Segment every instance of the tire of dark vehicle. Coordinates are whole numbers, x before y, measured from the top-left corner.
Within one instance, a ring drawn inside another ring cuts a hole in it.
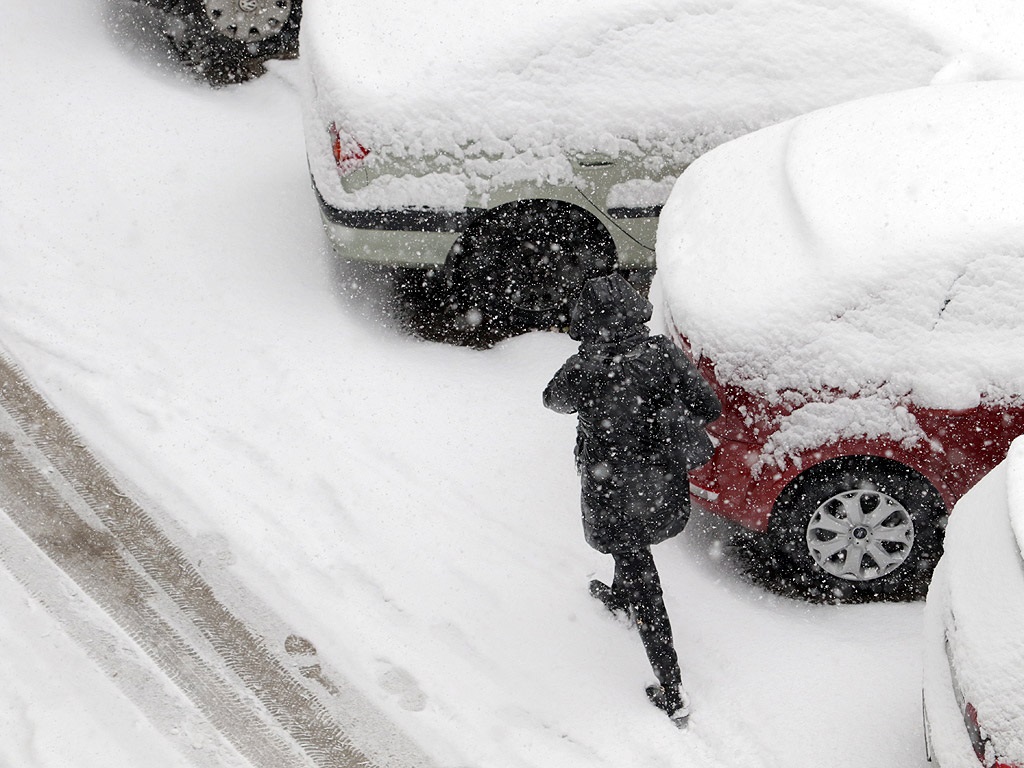
[[[447,257],[444,272],[449,316],[462,334],[465,343],[483,345],[531,330],[566,330],[569,324],[570,314],[585,280],[613,272],[616,262],[615,244],[611,236],[597,218],[575,205],[555,200],[532,200],[507,204],[482,215],[466,230]]]
[[[301,18],[301,0],[181,0],[168,9],[178,19],[168,24],[168,36],[183,62],[215,86],[244,82],[263,73],[266,59],[294,57],[298,51],[298,35]]]
[[[942,549],[947,510],[939,492],[924,476],[896,461],[874,456],[851,456],[822,462],[801,473],[785,488],[776,501],[769,529],[758,543],[758,579],[779,592],[806,599],[827,602],[849,602],[913,600],[923,598]]]

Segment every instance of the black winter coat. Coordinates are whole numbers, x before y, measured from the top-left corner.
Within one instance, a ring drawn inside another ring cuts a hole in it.
[[[683,352],[663,336],[648,337],[646,327],[633,325],[630,337],[621,338],[628,328],[619,328],[606,340],[584,342],[555,375],[544,391],[544,405],[560,413],[578,413],[576,459],[582,482],[581,505],[586,541],[602,553],[627,551],[655,544],[682,532],[690,513],[688,472],[664,451],[657,429],[657,412],[678,396],[704,425],[721,415],[721,406],[713,391]]]

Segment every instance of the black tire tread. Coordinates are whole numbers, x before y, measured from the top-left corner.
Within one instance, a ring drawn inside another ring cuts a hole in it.
[[[795,597],[822,602],[852,602],[917,600],[925,596],[932,572],[941,554],[947,510],[940,494],[924,476],[899,462],[878,456],[848,456],[814,465],[792,480],[777,498],[768,532],[756,541],[752,576],[775,591]],[[805,538],[808,523],[818,505],[839,491],[873,487],[900,501],[911,515],[916,530],[912,550],[902,565],[891,573],[869,581],[855,582],[834,577],[816,565],[807,550]]]

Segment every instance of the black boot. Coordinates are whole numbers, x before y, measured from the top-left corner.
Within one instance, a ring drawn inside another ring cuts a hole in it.
[[[628,618],[630,610],[629,602],[616,590],[599,580],[592,580],[589,585],[590,592],[591,596],[601,601],[604,605],[613,615],[620,616],[624,615]]]
[[[646,692],[651,702],[657,707],[666,713],[676,726],[682,728],[687,724],[690,713],[690,705],[689,698],[679,684],[669,684],[665,685],[651,685],[646,688]]]

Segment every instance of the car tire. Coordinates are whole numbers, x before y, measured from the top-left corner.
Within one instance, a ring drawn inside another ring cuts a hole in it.
[[[586,280],[613,272],[616,263],[615,246],[610,234],[593,215],[572,204],[553,201],[525,201],[504,205],[482,216],[469,227],[453,248],[446,261],[444,273],[449,314],[466,342],[485,346],[498,340],[531,330],[567,330],[571,311]]]
[[[167,7],[172,17],[167,26],[167,35],[182,61],[191,69],[216,86],[244,82],[263,73],[266,59],[295,57],[298,51],[298,34],[301,17],[301,0],[181,0]],[[239,32],[238,25],[246,23],[251,18],[250,34]]]
[[[768,532],[760,539],[757,567],[764,569],[759,576],[778,592],[813,600],[832,602],[860,602],[876,600],[912,600],[924,598],[933,570],[941,554],[947,511],[941,495],[924,476],[894,460],[871,456],[855,456],[827,461],[809,468],[787,485],[776,501]]]

